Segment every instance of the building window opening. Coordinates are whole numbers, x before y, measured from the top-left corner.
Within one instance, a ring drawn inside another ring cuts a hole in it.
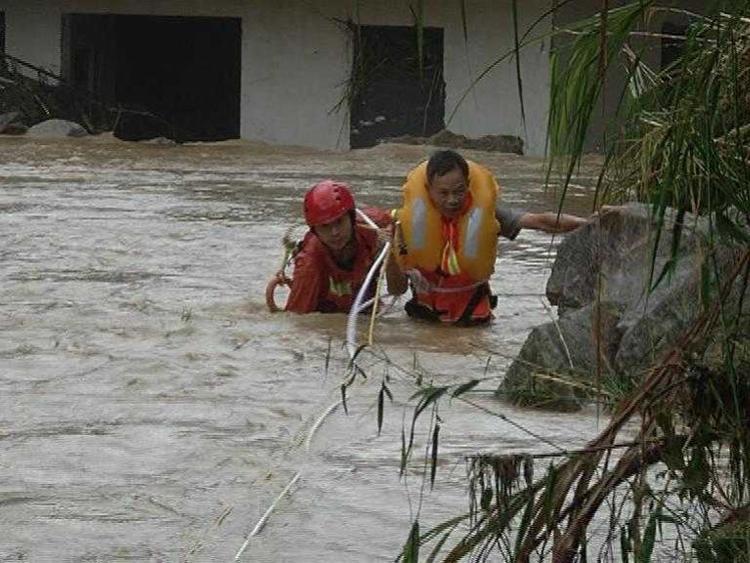
[[[115,123],[115,135],[126,140],[136,140],[164,136],[180,141],[214,141],[240,137],[241,22],[240,18],[207,17],[138,16],[105,14],[65,14],[63,24],[63,67],[66,79],[76,88],[86,91],[111,106],[124,108]]]
[[[443,28],[422,28],[422,58],[421,63],[415,28],[406,26],[353,26],[354,48],[353,65],[350,81],[350,148],[360,148],[373,146],[383,139],[407,135],[416,136],[430,136],[444,128],[445,101],[445,84],[443,76]]]

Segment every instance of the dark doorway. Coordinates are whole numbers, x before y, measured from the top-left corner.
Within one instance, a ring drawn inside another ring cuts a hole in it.
[[[379,140],[404,135],[429,136],[444,128],[445,98],[445,85],[443,77],[443,30],[439,28],[423,28],[421,69],[416,28],[399,26],[358,26],[353,28],[354,38],[354,61],[351,79],[352,95],[350,111],[350,147],[357,148],[374,146]]]
[[[63,37],[66,77],[77,87],[86,89],[105,102],[132,110],[123,113],[115,130],[118,137],[134,140],[162,135],[181,141],[212,141],[240,137],[241,20],[236,18],[180,17],[71,14],[65,16]]]

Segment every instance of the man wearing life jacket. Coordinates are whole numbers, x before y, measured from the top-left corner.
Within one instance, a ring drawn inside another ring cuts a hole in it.
[[[404,186],[404,206],[395,212],[400,224],[396,234],[401,238],[393,249],[398,253],[397,262],[410,278],[414,296],[406,305],[406,311],[412,317],[458,324],[477,324],[489,320],[496,301],[489,288],[488,280],[494,269],[497,235],[513,240],[523,228],[554,234],[568,232],[585,224],[588,220],[578,216],[548,212],[532,213],[499,206],[500,188],[491,173],[479,164],[468,162],[459,154],[450,150],[442,150],[433,154],[429,160],[411,171]]]
[[[409,173],[404,188],[403,207],[395,212],[400,225],[395,252],[402,271],[407,274],[412,284],[414,296],[405,306],[409,316],[457,324],[475,324],[490,320],[497,299],[491,295],[488,281],[494,269],[497,240],[500,230],[495,211],[500,189],[492,174],[479,164],[468,162],[456,152],[446,150],[435,152],[428,161],[418,166]]]
[[[325,180],[314,185],[306,194],[304,200],[304,217],[310,229],[306,234],[294,259],[294,270],[290,291],[285,310],[298,313],[323,312],[348,312],[381,246],[378,231],[356,220],[355,203],[351,191],[346,184],[330,180]],[[397,265],[391,260],[385,269],[390,293],[404,293],[406,287]],[[392,222],[387,212],[374,208],[369,208],[364,211],[379,227],[387,227]]]

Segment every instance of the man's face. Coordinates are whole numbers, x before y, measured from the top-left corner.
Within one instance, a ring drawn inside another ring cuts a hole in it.
[[[352,221],[349,213],[346,213],[333,221],[315,227],[315,233],[322,242],[333,252],[341,251],[349,242],[353,234]]]
[[[442,176],[434,175],[428,185],[428,192],[433,202],[443,216],[447,218],[455,218],[462,210],[468,189],[467,180],[459,168],[455,168]]]

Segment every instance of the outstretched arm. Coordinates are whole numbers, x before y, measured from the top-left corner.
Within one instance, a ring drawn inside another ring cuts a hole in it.
[[[520,228],[532,229],[554,234],[559,233],[565,233],[573,230],[587,223],[588,219],[574,215],[564,214],[559,215],[554,212],[530,213],[526,212],[520,217],[519,224]]]

